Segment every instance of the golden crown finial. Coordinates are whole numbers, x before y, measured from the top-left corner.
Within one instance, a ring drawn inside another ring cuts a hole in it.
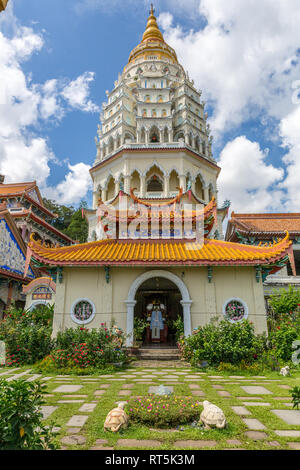
[[[143,36],[142,42],[149,40],[149,39],[153,40],[158,40],[164,42],[163,36],[157,25],[156,17],[154,15],[155,10],[153,5],[151,2],[150,16],[149,16],[145,32]]]
[[[153,3],[151,3],[151,6],[149,14],[152,15],[154,15],[155,11],[155,9]]]

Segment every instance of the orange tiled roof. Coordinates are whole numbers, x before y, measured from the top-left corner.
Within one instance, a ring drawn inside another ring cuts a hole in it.
[[[239,214],[231,213],[231,223],[244,230],[248,230],[252,232],[279,232],[284,233],[286,230],[290,232],[300,231],[300,213],[296,213],[258,214]]]
[[[36,186],[36,182],[29,182],[25,183],[18,183],[0,184],[0,195],[3,196],[7,196],[9,195],[22,193],[31,189],[35,187]]]
[[[66,247],[50,248],[46,247],[34,241],[29,243],[34,258],[47,265],[120,265],[155,264],[214,265],[248,265],[269,264],[284,258],[288,253],[291,242],[288,235],[278,243],[267,246],[255,246],[209,239],[205,239],[203,246],[188,240],[104,240]]]

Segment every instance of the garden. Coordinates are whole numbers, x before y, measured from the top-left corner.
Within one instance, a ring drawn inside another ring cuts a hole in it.
[[[196,329],[188,339],[182,336],[182,322],[178,321],[177,338],[182,359],[176,363],[144,364],[129,357],[125,345],[125,334],[113,323],[109,326],[102,324],[96,329],[81,327],[60,332],[55,339],[51,339],[53,308],[47,308],[26,312],[12,308],[0,325],[0,339],[6,343],[6,364],[0,369],[0,449],[102,449],[149,448],[158,449],[199,448],[216,449],[239,448],[247,449],[296,448],[300,432],[300,369],[299,364],[300,330],[299,316],[300,294],[296,289],[291,288],[269,298],[268,334],[256,335],[250,320],[216,319],[211,323]],[[220,408],[226,419],[226,424],[221,430],[214,426],[207,428],[199,418],[203,412],[205,400]],[[121,425],[117,432],[103,428],[109,413],[112,409]],[[144,325],[135,323],[136,342],[142,337]],[[126,417],[126,426],[122,424],[123,412]]]

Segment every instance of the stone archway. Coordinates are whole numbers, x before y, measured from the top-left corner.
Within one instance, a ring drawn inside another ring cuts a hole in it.
[[[144,282],[154,277],[159,277],[167,279],[174,283],[178,288],[181,294],[182,298],[180,302],[183,308],[184,331],[185,337],[191,335],[191,318],[190,309],[192,302],[187,288],[183,281],[176,275],[168,271],[162,270],[151,270],[137,277],[130,287],[127,299],[125,303],[127,307],[127,317],[126,321],[127,339],[126,343],[129,348],[133,343],[133,336],[134,314],[134,308],[136,304],[136,300],[135,299],[137,291]]]

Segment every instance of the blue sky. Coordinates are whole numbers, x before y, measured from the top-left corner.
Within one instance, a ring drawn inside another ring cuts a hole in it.
[[[225,199],[232,200],[232,209],[239,211],[300,211],[300,194],[298,181],[300,174],[300,135],[299,130],[300,108],[296,92],[300,85],[299,51],[300,47],[300,3],[295,0],[227,0],[157,0],[155,4],[158,20],[167,42],[176,49],[180,61],[195,81],[195,85],[203,90],[214,140],[214,155],[222,167],[219,183],[219,204]],[[145,28],[150,3],[142,0],[9,0],[9,7],[0,17],[0,79],[3,84],[0,112],[0,171],[6,175],[6,182],[37,179],[43,194],[66,204],[77,204],[83,197],[91,203],[89,168],[93,163],[96,151],[94,142],[101,106],[106,97],[105,90],[111,90],[115,79],[126,63],[131,50],[140,40]]]

